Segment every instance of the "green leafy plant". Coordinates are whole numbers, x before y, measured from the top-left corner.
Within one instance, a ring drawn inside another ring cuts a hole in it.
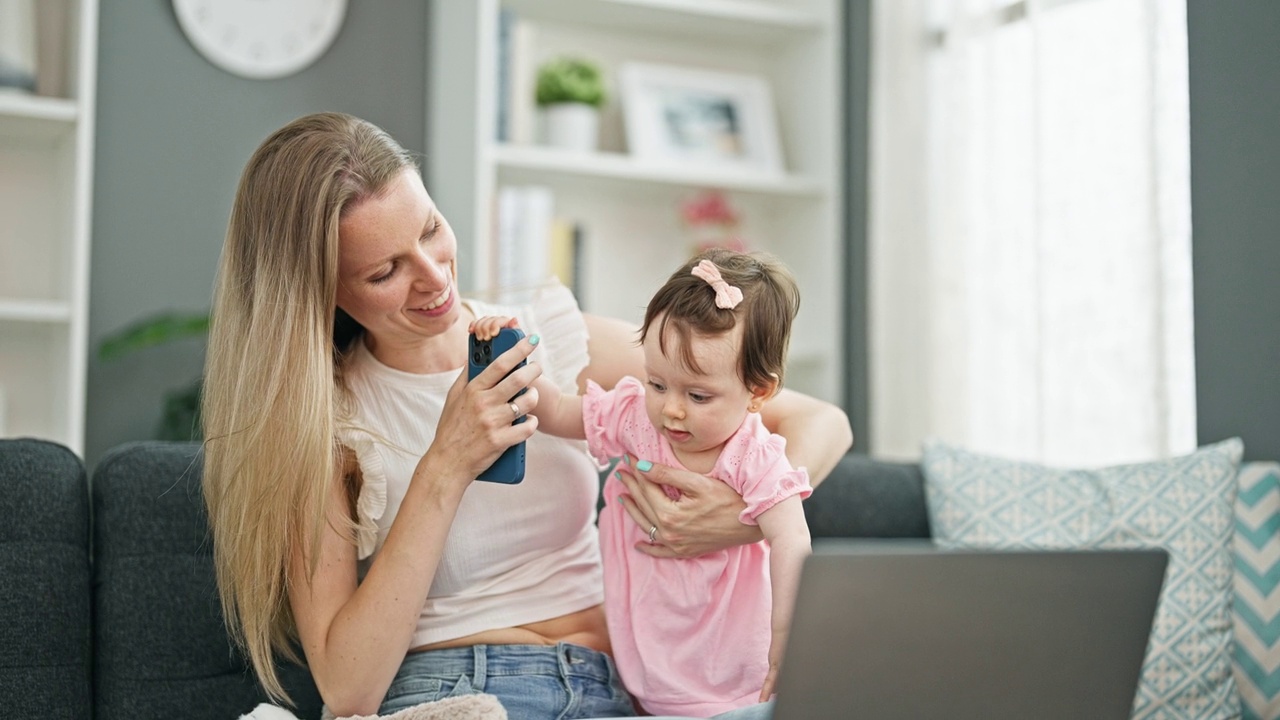
[[[209,314],[160,313],[137,321],[104,338],[98,348],[98,358],[103,361],[111,361],[144,349],[188,338],[206,337],[209,327]],[[156,431],[157,439],[183,441],[200,439],[199,409],[203,378],[198,376],[190,384],[165,392],[161,418]]]
[[[537,75],[536,92],[536,105],[543,106],[557,103],[578,102],[598,108],[604,104],[606,97],[602,73],[596,64],[586,59],[574,57],[560,57],[548,61],[539,67]]]

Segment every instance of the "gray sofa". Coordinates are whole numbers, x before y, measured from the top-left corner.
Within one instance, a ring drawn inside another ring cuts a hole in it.
[[[232,650],[222,622],[201,495],[198,445],[191,443],[136,442],[113,449],[96,466],[90,486],[81,460],[64,447],[37,439],[0,440],[0,607],[0,697],[7,718],[55,718],[232,720],[266,699],[241,656]],[[884,463],[849,454],[804,505],[814,537],[929,537],[922,478],[917,465]],[[320,717],[320,699],[306,669],[284,663],[281,673],[302,717]]]

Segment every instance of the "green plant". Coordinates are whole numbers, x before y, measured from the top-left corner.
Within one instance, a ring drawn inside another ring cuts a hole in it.
[[[606,99],[603,77],[599,68],[596,64],[586,59],[573,57],[560,57],[548,61],[539,67],[537,75],[536,92],[536,105],[543,106],[556,103],[575,102],[582,103],[598,108],[602,106]]]
[[[111,361],[147,348],[187,338],[206,336],[209,326],[209,314],[160,313],[137,321],[104,338],[98,348],[98,358],[103,361]],[[182,441],[200,439],[200,423],[199,412],[202,378],[198,376],[189,385],[165,392],[161,418],[156,431],[157,439]]]

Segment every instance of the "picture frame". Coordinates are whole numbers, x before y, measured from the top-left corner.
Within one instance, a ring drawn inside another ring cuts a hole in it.
[[[664,164],[698,165],[782,174],[783,163],[771,91],[767,80],[762,76],[647,63],[627,63],[619,69],[619,86],[622,99],[626,139],[630,154],[639,160]]]

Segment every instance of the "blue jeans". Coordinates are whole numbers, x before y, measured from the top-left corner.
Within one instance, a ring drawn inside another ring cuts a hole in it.
[[[618,678],[612,659],[606,654],[580,646],[562,643],[555,646],[519,645],[484,645],[411,653],[407,655],[391,684],[378,712],[385,715],[419,704],[453,696],[482,692],[496,696],[505,708],[510,720],[567,720],[571,718],[608,718],[634,716],[636,712],[629,695]]]

